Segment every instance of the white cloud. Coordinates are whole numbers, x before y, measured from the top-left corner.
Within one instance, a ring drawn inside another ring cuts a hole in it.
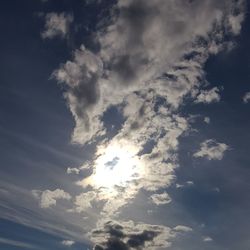
[[[154,204],[159,205],[167,204],[171,202],[171,199],[169,195],[165,192],[161,194],[155,194],[151,195],[150,200],[151,198],[151,200]]]
[[[243,101],[244,103],[248,103],[250,100],[250,92],[249,92],[245,93],[245,95],[243,97]]]
[[[76,125],[72,138],[73,142],[81,142],[83,143],[88,141],[95,136],[103,134],[103,125],[100,119],[101,116],[104,111],[102,106],[96,105],[100,97],[98,82],[101,75],[102,75],[103,71],[102,61],[90,51],[86,50],[84,46],[81,46],[80,50],[75,50],[73,61],[68,61],[52,74],[57,79],[59,83],[63,83],[67,85],[68,90],[65,94],[65,98],[67,99],[71,111],[75,119]]]
[[[204,236],[203,239],[204,242],[210,242],[214,240],[212,238],[208,236]]]
[[[76,168],[69,168],[71,167],[67,168],[67,173],[70,174],[79,174],[80,173],[80,169]]]
[[[86,209],[90,208],[92,207],[91,202],[96,199],[96,192],[92,191],[88,191],[90,192],[82,193],[75,197],[75,201],[74,203],[76,206],[76,211],[80,213],[86,211]]]
[[[204,120],[205,123],[209,124],[210,122],[210,118],[209,117],[205,117]]]
[[[181,225],[178,225],[172,229],[175,230],[177,232],[182,233],[186,233],[191,232],[194,230],[192,228],[187,226]]]
[[[229,19],[228,19],[230,27],[231,27],[231,31],[235,34],[238,35],[240,33],[241,29],[241,25],[244,19],[244,15],[245,14],[241,13],[237,15],[233,15],[229,16]]]
[[[41,34],[42,38],[46,38],[51,39],[57,36],[64,38],[68,35],[69,31],[70,24],[73,22],[73,16],[70,14],[62,13],[58,14],[53,12],[51,13],[46,14],[45,19],[45,28],[44,30]]]
[[[229,150],[229,146],[223,143],[219,143],[215,141],[217,140],[212,139],[208,139],[200,144],[201,147],[193,156],[197,158],[202,157],[204,157],[208,159],[209,160],[220,160],[223,158],[225,151]]]
[[[95,54],[83,48],[75,51],[73,59],[68,61],[53,74],[60,83],[65,83],[69,88],[65,95],[76,122],[76,126],[73,136],[73,141],[83,144],[105,133],[105,129],[101,120],[104,111],[112,105],[121,105],[127,97],[136,91],[142,93],[151,90],[151,98],[161,97],[173,107],[178,108],[186,95],[193,93],[194,89],[198,88],[204,77],[203,66],[210,53],[217,53],[226,46],[223,40],[223,26],[228,24],[228,19],[231,15],[231,11],[235,8],[240,9],[241,4],[223,0],[219,5],[217,1],[202,1],[190,2],[181,0],[173,1],[154,0],[146,3],[142,0],[134,1],[127,1],[119,0],[113,9],[118,9],[120,14],[111,16],[111,23],[97,32],[96,40],[100,42],[100,52]],[[207,102],[218,101],[219,96],[215,87],[209,92],[201,91],[197,101]],[[142,13],[139,20],[137,16],[133,14],[135,10]],[[198,37],[204,39],[204,44],[196,42]],[[185,59],[185,55],[193,55],[189,59]],[[215,22],[217,29],[213,30]],[[208,35],[212,32],[213,36]],[[200,17],[198,21],[196,16]]]
[[[75,241],[71,240],[63,240],[61,243],[62,245],[70,247],[71,246],[75,244]]]
[[[197,97],[196,98],[195,102],[198,103],[205,103],[207,104],[215,102],[219,102],[220,100],[219,89],[216,87],[213,88],[209,90],[201,90]]]
[[[48,208],[52,206],[55,206],[57,202],[57,200],[61,199],[70,200],[71,198],[70,194],[61,189],[56,189],[52,191],[50,190],[41,191],[37,190],[32,190],[32,193],[35,197],[40,199],[40,204],[41,208]]]
[[[192,181],[187,181],[183,184],[178,184],[177,182],[176,187],[177,188],[181,188],[190,187],[194,185],[194,182]]]

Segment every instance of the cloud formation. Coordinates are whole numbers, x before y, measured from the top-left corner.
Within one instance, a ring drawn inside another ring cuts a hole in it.
[[[208,159],[209,160],[220,160],[223,158],[224,154],[228,149],[229,151],[229,146],[224,143],[220,143],[213,139],[208,139],[200,144],[201,148],[196,152],[195,152],[193,156],[196,158],[200,158],[204,157]]]
[[[55,206],[57,202],[57,200],[63,199],[68,200],[72,199],[71,198],[70,194],[61,189],[56,189],[52,191],[50,190],[41,191],[37,190],[32,190],[32,194],[37,198],[40,200],[40,204],[41,208],[48,208],[52,206]]]
[[[244,103],[248,103],[250,100],[250,92],[249,92],[245,93],[245,95],[243,97],[243,101]]]
[[[220,100],[219,89],[216,87],[213,88],[209,90],[201,90],[199,94],[197,96],[195,102],[198,103],[203,103],[207,104],[215,102],[219,102]]]
[[[176,180],[175,171],[179,166],[179,139],[191,130],[190,118],[181,113],[180,109],[187,99],[195,103],[211,103],[220,101],[219,88],[215,87],[209,90],[203,90],[209,85],[205,78],[204,65],[210,56],[230,47],[232,37],[239,33],[244,15],[244,1],[213,0],[193,1],[177,0],[173,1],[157,0],[146,1],[140,0],[118,0],[113,6],[109,16],[98,27],[93,38],[98,46],[94,52],[83,45],[73,53],[72,58],[62,64],[54,71],[53,76],[64,89],[64,96],[75,121],[75,126],[72,136],[72,141],[79,144],[96,143],[96,151],[92,159],[82,165],[91,170],[89,174],[81,175],[85,167],[67,168],[67,173],[78,173],[76,184],[83,191],[72,196],[72,213],[85,213],[91,210],[97,211],[96,228],[88,235],[96,245],[94,249],[150,249],[165,248],[171,245],[170,239],[178,234],[192,232],[190,227],[178,225],[173,229],[166,226],[131,222],[115,222],[122,208],[136,198],[141,189],[152,194],[150,200],[157,205],[168,204],[171,200],[166,190]],[[58,15],[54,13],[46,16],[46,29],[43,36],[51,38],[57,35],[64,37],[67,33],[71,18],[67,21],[66,14]],[[198,151],[194,153],[194,157],[204,157],[210,160],[214,159],[221,160],[229,146],[214,140],[205,140]],[[40,200],[41,207],[46,208],[56,205],[57,199],[71,199],[71,195],[62,190],[33,191]],[[116,108],[122,118],[119,129],[109,138],[105,115],[112,108]],[[191,186],[192,182],[183,185]],[[54,27],[57,22],[59,29]]]
[[[68,35],[69,31],[70,25],[73,21],[73,17],[71,14],[61,13],[56,13],[52,12],[45,15],[45,26],[44,31],[42,31],[41,35],[43,39],[51,39],[58,36],[59,37],[64,38]]]
[[[98,228],[92,232],[91,237],[92,240],[97,243],[94,247],[94,250],[110,250],[119,249],[123,250],[136,249],[147,249],[151,250],[155,249],[164,248],[171,246],[171,239],[175,237],[175,235],[170,228],[162,226],[156,225],[151,225],[140,223],[136,224],[132,221],[124,222],[108,221],[103,225]]]
[[[146,3],[142,0],[130,1],[119,0],[113,8],[113,13],[109,19],[109,25],[105,26],[97,32],[96,39],[100,46],[100,51],[94,54],[82,46],[80,50],[76,50],[73,58],[60,67],[54,74],[60,83],[66,84],[68,88],[65,93],[70,109],[74,116],[76,125],[72,141],[84,144],[105,132],[102,121],[103,112],[113,105],[122,105],[129,95],[135,92],[150,92],[153,99],[160,97],[172,106],[176,108],[181,104],[185,96],[194,92],[199,86],[204,78],[203,65],[209,54],[215,54],[227,46],[227,41],[222,40],[226,30],[236,30],[231,26],[241,25],[242,20],[238,18],[230,22],[236,9],[242,13],[244,9],[244,1],[187,1],[182,0],[172,1],[155,0]],[[218,100],[217,88],[213,88],[210,93],[201,92],[197,100],[209,102]]]
[[[71,240],[64,240],[60,243],[62,243],[62,245],[70,247],[70,246],[74,245],[75,242]]]
[[[169,195],[165,192],[161,194],[153,194],[150,198],[153,203],[157,205],[167,204],[171,202],[171,199]]]

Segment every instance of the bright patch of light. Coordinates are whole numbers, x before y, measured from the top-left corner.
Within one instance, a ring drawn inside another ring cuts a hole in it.
[[[94,163],[94,170],[92,175],[83,181],[84,186],[89,185],[93,186],[97,188],[104,188],[110,191],[116,186],[120,186],[125,187],[128,183],[141,177],[143,173],[142,165],[138,156],[137,157],[138,149],[135,147],[130,145],[124,144],[113,143],[107,146],[99,148],[98,152],[98,156]]]

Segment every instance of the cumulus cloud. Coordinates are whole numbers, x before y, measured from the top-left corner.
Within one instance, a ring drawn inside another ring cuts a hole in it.
[[[215,102],[219,102],[220,100],[219,89],[216,87],[213,88],[209,90],[201,90],[199,94],[198,94],[196,99],[195,102],[198,103],[205,103],[207,104]]]
[[[52,12],[45,15],[45,26],[44,30],[41,34],[42,38],[47,39],[45,38],[51,39],[57,36],[63,38],[64,38],[68,35],[69,31],[70,25],[73,21],[73,17],[71,14],[61,13],[59,14],[57,13]]]
[[[150,198],[152,202],[157,205],[167,204],[171,202],[171,199],[169,195],[165,192],[161,194],[155,194],[151,195],[151,197]]]
[[[229,146],[223,143],[220,143],[213,139],[208,139],[200,144],[201,148],[196,152],[195,152],[193,156],[196,158],[203,157],[207,158],[209,160],[220,160],[223,158],[225,151],[229,150]]]
[[[250,100],[250,92],[249,92],[245,93],[245,95],[243,97],[243,101],[244,103],[248,103]]]
[[[71,246],[75,244],[75,242],[71,240],[63,240],[61,243],[62,245],[70,247]]]
[[[63,199],[68,200],[72,199],[71,198],[70,194],[61,189],[56,189],[52,191],[50,190],[41,191],[37,190],[32,190],[32,192],[33,196],[39,199],[41,208],[48,208],[52,206],[55,206],[57,202],[57,200]]]

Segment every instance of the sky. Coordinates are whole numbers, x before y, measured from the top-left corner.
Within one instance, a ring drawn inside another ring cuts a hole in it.
[[[72,0],[10,0],[1,2],[0,15],[0,25],[2,33],[0,41],[0,115],[0,249],[7,250],[29,249],[40,250],[164,250],[249,250],[250,174],[249,134],[250,120],[249,112],[250,104],[250,20],[247,0]]]

